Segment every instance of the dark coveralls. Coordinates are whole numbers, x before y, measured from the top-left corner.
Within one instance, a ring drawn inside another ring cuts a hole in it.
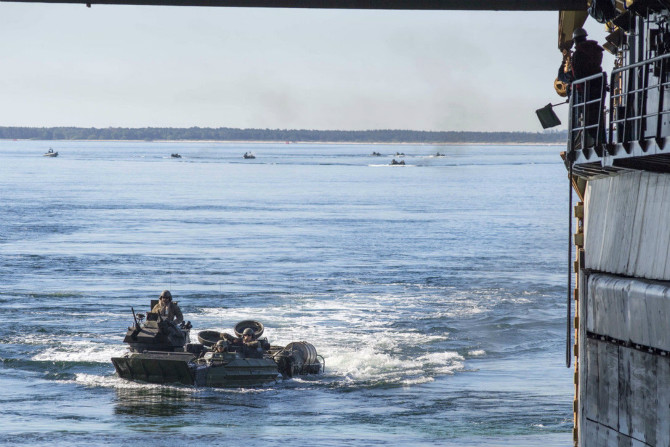
[[[601,97],[602,83],[602,77],[589,81],[585,84],[580,84],[575,87],[573,102],[574,109],[573,118],[573,127],[588,126],[600,123],[599,128],[588,129],[586,133],[589,138],[591,144],[596,142],[598,133],[600,133],[600,139],[604,138],[604,123],[602,117],[602,101],[583,106],[584,103]],[[572,56],[572,73],[575,80],[579,80],[602,72],[603,48],[594,40],[583,40],[576,43],[574,52]]]

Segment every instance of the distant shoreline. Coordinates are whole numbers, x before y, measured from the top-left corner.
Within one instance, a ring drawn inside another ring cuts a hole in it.
[[[539,132],[476,132],[454,131],[424,131],[388,129],[384,130],[312,130],[212,128],[89,128],[67,127],[36,128],[32,127],[0,127],[0,139],[5,140],[78,141],[110,141],[165,142],[274,143],[317,144],[386,144],[455,145],[483,145],[564,144],[567,139],[567,131]]]
[[[121,143],[125,142],[132,143],[223,143],[246,144],[260,144],[311,145],[390,145],[441,146],[491,146],[495,145],[500,146],[536,146],[540,145],[545,146],[561,146],[566,144],[566,142],[434,142],[426,142],[422,143],[412,142],[370,142],[314,141],[292,141],[288,143],[284,141],[250,140],[117,140],[113,139],[105,140],[80,140],[74,139],[70,140],[30,139],[16,139],[0,138],[0,141],[11,141],[58,142],[117,142]]]

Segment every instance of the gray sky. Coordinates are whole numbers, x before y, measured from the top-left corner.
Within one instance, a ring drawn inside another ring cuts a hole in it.
[[[56,5],[0,3],[0,126],[165,127],[229,127],[329,129],[396,129],[478,131],[542,131],[534,111],[544,105],[561,101],[552,88],[561,57],[557,47],[558,12],[409,12],[110,6]],[[602,43],[605,27],[589,18],[585,29]],[[566,105],[556,109],[564,124]],[[611,58],[607,58],[603,68],[611,70]]]

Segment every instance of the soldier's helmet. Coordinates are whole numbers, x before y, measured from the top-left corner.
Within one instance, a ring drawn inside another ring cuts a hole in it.
[[[164,298],[168,301],[170,301],[172,300],[172,296],[169,290],[165,290],[161,293],[160,298]]]
[[[584,38],[586,38],[588,34],[587,33],[583,28],[576,28],[573,32],[573,40],[578,40]]]
[[[251,335],[249,336],[253,337],[255,333],[254,333],[253,329],[249,328],[245,328],[242,334],[243,335]]]

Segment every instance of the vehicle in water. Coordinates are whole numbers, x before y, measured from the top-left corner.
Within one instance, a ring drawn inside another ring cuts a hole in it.
[[[244,159],[254,159],[256,158],[254,154],[251,152],[245,152],[245,154],[243,156]]]
[[[171,156],[171,158],[182,158],[182,156],[178,153],[172,153]]]
[[[52,148],[48,148],[50,149],[45,153],[44,152],[43,156],[48,157],[57,157],[58,155],[58,151],[54,152]]]
[[[264,329],[262,323],[252,320],[240,321],[233,330],[239,339],[246,328],[254,330],[254,340],[258,340],[263,349],[249,350],[244,344],[228,342],[232,337],[216,331],[203,331],[198,334],[198,343],[190,343],[191,322],[178,325],[161,318],[159,314],[150,312],[145,315],[133,312],[134,324],[128,329],[123,342],[129,344],[129,352],[120,357],[111,358],[119,377],[128,380],[160,384],[178,384],[194,386],[225,387],[259,386],[266,383],[301,375],[318,374],[324,371],[325,361],[311,344],[303,341],[294,342],[284,346],[271,346],[262,336]],[[223,346],[222,352],[213,348]]]

